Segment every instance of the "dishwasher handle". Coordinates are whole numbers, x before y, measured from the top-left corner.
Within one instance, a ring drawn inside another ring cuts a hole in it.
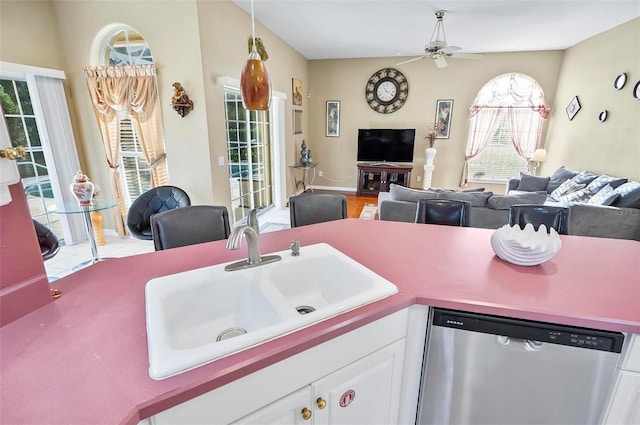
[[[544,349],[545,343],[540,341],[529,339],[518,338],[510,337],[502,335],[497,335],[496,340],[499,344],[506,347],[510,347],[523,349],[526,351],[540,351]]]

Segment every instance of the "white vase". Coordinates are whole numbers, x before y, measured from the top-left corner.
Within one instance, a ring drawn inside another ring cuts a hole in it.
[[[437,152],[438,151],[434,148],[430,148],[432,147],[425,149],[426,161],[426,165],[430,165],[433,166],[434,159]]]
[[[91,206],[95,187],[94,187],[93,183],[89,181],[88,177],[79,170],[74,177],[74,181],[71,183],[70,188],[71,191],[78,201],[81,206]]]
[[[425,164],[424,168],[423,189],[428,190],[431,186],[432,174],[435,168],[433,164],[434,159],[437,152],[435,148],[430,148],[425,149],[426,162],[426,166]]]

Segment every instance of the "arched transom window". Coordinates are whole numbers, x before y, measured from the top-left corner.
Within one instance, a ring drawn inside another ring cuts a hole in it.
[[[543,122],[548,117],[550,109],[545,105],[544,94],[539,84],[532,78],[526,75],[517,73],[507,73],[494,78],[483,86],[470,109],[470,124],[467,147],[465,154],[465,165],[461,186],[465,186],[467,182],[501,183],[527,169],[532,155],[540,145]]]

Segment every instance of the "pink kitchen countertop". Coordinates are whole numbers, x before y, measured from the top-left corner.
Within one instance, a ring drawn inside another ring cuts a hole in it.
[[[131,424],[382,317],[417,303],[425,305],[584,327],[640,334],[640,243],[635,241],[569,236],[561,236],[562,248],[556,256],[539,266],[527,267],[513,265],[496,258],[490,244],[492,230],[348,219],[260,235],[262,253],[286,250],[293,239],[300,240],[303,256],[305,245],[327,242],[398,286],[398,294],[165,380],[156,381],[148,377],[144,284],[152,278],[247,257],[246,245],[236,251],[227,250],[223,241],[104,261],[55,282],[52,286],[63,291],[61,298],[0,329],[0,424]]]

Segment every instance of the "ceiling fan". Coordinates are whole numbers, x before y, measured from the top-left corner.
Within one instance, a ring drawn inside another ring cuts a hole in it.
[[[471,59],[479,59],[483,55],[457,52],[462,48],[457,46],[450,46],[447,44],[443,21],[446,10],[437,10],[435,14],[437,21],[429,43],[424,47],[425,55],[410,59],[396,64],[397,65],[405,64],[425,58],[432,58],[439,69],[448,66],[448,64],[445,57],[449,57]]]

